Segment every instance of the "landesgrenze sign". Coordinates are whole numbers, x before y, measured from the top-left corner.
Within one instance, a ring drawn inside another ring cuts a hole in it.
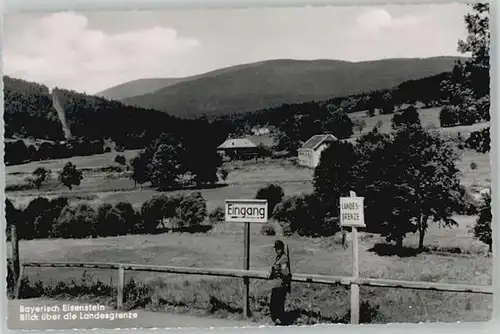
[[[267,223],[268,217],[268,207],[267,200],[263,200],[251,199],[245,200],[238,199],[234,200],[226,200],[225,205],[225,222],[239,222],[262,223]]]
[[[364,214],[364,197],[340,197],[340,220],[341,226],[346,226],[365,227]]]

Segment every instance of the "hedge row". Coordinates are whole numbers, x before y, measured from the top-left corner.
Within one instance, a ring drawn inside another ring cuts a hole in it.
[[[95,209],[89,204],[70,205],[67,198],[61,197],[50,200],[42,197],[34,198],[25,209],[16,209],[9,199],[6,200],[7,238],[10,239],[10,226],[15,224],[19,239],[56,238],[79,238],[116,236],[130,234],[140,234],[155,233],[159,227],[167,227],[165,223],[170,222],[173,228],[191,229],[200,226],[207,216],[206,201],[198,191],[188,195],[160,196],[154,197],[148,201],[144,202],[140,210],[136,211],[130,203],[124,202],[113,205],[105,203]],[[218,216],[217,212],[210,215]]]
[[[25,163],[33,161],[40,161],[52,159],[60,159],[69,158],[75,156],[85,156],[104,153],[108,150],[104,146],[104,140],[92,140],[94,141],[74,139],[68,142],[59,143],[55,142],[44,142],[38,146],[31,144],[26,145],[23,140],[10,141],[5,143],[5,156],[4,160],[6,165],[13,165]]]

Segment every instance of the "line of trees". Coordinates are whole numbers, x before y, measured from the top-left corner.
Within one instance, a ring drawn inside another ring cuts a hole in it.
[[[199,138],[200,133],[207,136],[200,142],[209,141],[219,144],[226,139],[229,132],[227,127],[221,127],[219,123],[211,123],[205,118],[194,120],[179,119],[160,111],[144,109],[132,106],[128,106],[116,101],[111,101],[95,96],[83,94],[68,90],[59,89],[60,102],[66,113],[66,119],[73,137],[89,142],[100,141],[107,138],[123,149],[142,149],[156,139],[162,133],[168,133],[178,137],[192,137]],[[6,138],[32,138],[43,139],[58,143],[65,139],[60,120],[52,105],[52,99],[46,86],[4,76],[5,106],[4,118]],[[21,159],[12,159],[13,163],[26,160],[25,156]],[[51,157],[55,155],[62,158],[63,153],[53,153]],[[48,156],[43,153],[39,159]],[[73,150],[71,155],[79,155]],[[56,145],[58,150],[64,149]]]
[[[131,160],[132,173],[131,176],[135,183],[142,184],[149,182],[152,186],[160,190],[173,189],[188,185],[202,186],[216,183],[218,180],[218,172],[219,168],[222,164],[222,159],[216,151],[215,142],[204,136],[201,129],[197,133],[200,137],[196,138],[192,136],[182,138],[165,133],[162,134],[139,154],[139,155]]]
[[[339,230],[339,197],[347,196],[352,189],[360,196],[365,197],[367,230],[381,234],[401,247],[404,239],[408,233],[419,232],[419,248],[423,248],[425,234],[430,223],[434,222],[447,226],[454,226],[458,224],[451,218],[454,214],[474,210],[465,200],[465,189],[460,185],[459,171],[455,164],[458,157],[452,146],[436,134],[427,131],[422,127],[416,108],[410,107],[392,117],[392,134],[381,134],[375,129],[359,138],[355,145],[340,141],[333,142],[323,153],[314,175],[314,194],[290,197],[278,205],[273,214],[278,220],[286,223],[288,230],[292,233],[314,236],[333,234]]]
[[[208,216],[205,199],[198,191],[185,195],[181,194],[170,196],[163,195],[154,197],[143,203],[140,209],[136,211],[130,203],[122,202],[115,205],[105,203],[95,208],[88,204],[84,203],[73,205],[64,197],[49,199],[42,197],[35,198],[24,209],[16,208],[10,200],[6,199],[7,238],[10,239],[10,226],[15,224],[19,238],[24,239],[51,238],[91,238],[117,236],[131,234],[149,234],[154,233],[159,229],[167,227],[167,221],[175,229],[191,231],[200,226]]]
[[[75,165],[68,161],[64,166],[62,170],[58,174],[58,181],[70,190],[74,187],[80,185],[83,179],[83,175],[82,171],[78,169]],[[37,167],[33,172],[30,177],[27,178],[27,180],[29,187],[34,188],[40,190],[43,184],[51,180],[53,174],[51,170],[47,168],[43,167]],[[19,187],[15,186],[10,189],[11,190]]]
[[[489,58],[490,42],[489,3],[477,3],[472,6],[473,12],[465,16],[465,20],[468,36],[466,40],[459,40],[458,45],[458,51],[464,54],[470,53],[471,57],[464,62],[457,62],[449,78],[442,83],[442,90],[445,96],[446,107],[442,109],[440,116],[441,126],[446,127],[460,125],[470,125],[478,122],[490,120],[490,62]]]
[[[16,165],[26,163],[33,161],[40,161],[52,159],[60,159],[69,158],[75,156],[85,156],[105,153],[106,149],[105,148],[104,140],[88,140],[84,138],[75,138],[67,142],[56,142],[44,141],[38,145],[32,144],[26,144],[25,141],[20,139],[12,141],[5,141],[5,152],[4,161],[6,165]]]

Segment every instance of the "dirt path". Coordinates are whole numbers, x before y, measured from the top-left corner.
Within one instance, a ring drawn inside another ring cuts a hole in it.
[[[8,300],[8,328],[13,330],[16,329],[30,329],[34,330],[57,329],[92,329],[96,328],[109,329],[120,328],[124,329],[137,328],[197,328],[257,326],[257,324],[244,321],[237,321],[204,317],[171,314],[162,312],[156,312],[140,310],[136,310],[124,313],[129,314],[135,313],[137,318],[119,319],[112,321],[108,319],[102,319],[52,320],[48,320],[20,321],[20,314],[21,307],[30,307],[59,306],[61,312],[46,312],[54,315],[58,315],[62,319],[64,315],[68,313],[62,311],[63,305],[71,306],[75,305],[79,306],[90,305],[82,302],[64,301],[60,301],[44,299],[29,299],[25,300]],[[115,313],[116,310],[107,307],[99,313],[103,314],[108,314]],[[93,312],[77,312],[71,312],[79,316],[82,314],[92,314]],[[37,314],[41,319],[42,313],[38,312]]]

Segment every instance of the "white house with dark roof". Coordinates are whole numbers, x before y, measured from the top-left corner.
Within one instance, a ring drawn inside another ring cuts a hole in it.
[[[322,151],[327,147],[330,142],[338,140],[337,138],[331,134],[322,134],[320,135],[315,135],[305,142],[302,147],[298,149],[298,164],[306,167],[315,168],[319,163]]]

